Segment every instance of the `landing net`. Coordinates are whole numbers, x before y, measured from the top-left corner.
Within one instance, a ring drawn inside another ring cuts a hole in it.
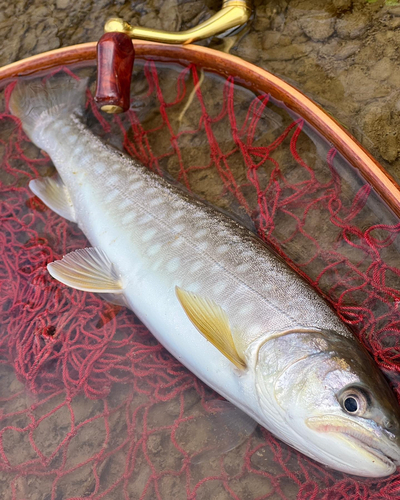
[[[175,360],[127,309],[107,303],[95,295],[70,289],[50,278],[46,264],[88,244],[78,227],[55,214],[34,197],[27,186],[30,179],[53,174],[50,159],[29,142],[16,119],[4,110],[1,118],[0,147],[2,162],[0,176],[0,377],[0,490],[4,499],[204,499],[259,500],[263,499],[346,500],[400,498],[400,474],[381,480],[358,479],[326,469],[280,442],[261,427],[240,446],[215,459],[195,464],[192,459],[205,448],[203,425],[214,400],[220,398]],[[245,220],[251,217],[260,236],[302,274],[330,303],[366,346],[399,392],[400,298],[399,222],[374,192],[313,129],[269,95],[257,95],[235,84],[234,79],[208,74],[192,65],[186,67],[147,62],[135,68],[132,111],[122,116],[105,117],[98,112],[89,93],[87,105],[88,124],[104,141],[122,148],[159,174],[168,173],[209,201]],[[4,90],[3,111],[13,85]],[[92,68],[75,71],[92,75]]]

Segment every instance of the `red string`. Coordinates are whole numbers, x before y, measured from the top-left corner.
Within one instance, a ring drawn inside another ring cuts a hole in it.
[[[328,500],[400,498],[400,476],[380,480],[359,480],[327,469],[279,442],[265,430],[243,444],[241,463],[232,468],[222,457],[208,475],[190,464],[190,456],[178,439],[181,427],[194,419],[187,411],[188,399],[195,393],[205,411],[214,394],[165,351],[128,310],[105,302],[95,295],[72,290],[49,278],[46,264],[88,243],[75,225],[60,218],[29,192],[27,181],[47,172],[51,161],[30,144],[14,117],[5,112],[0,119],[10,132],[8,138],[1,137],[2,166],[0,206],[1,231],[0,236],[0,364],[11,367],[35,400],[25,402],[22,388],[8,388],[1,400],[0,469],[9,473],[9,499],[23,498],[21,485],[27,478],[41,480],[52,499],[151,498],[166,499],[165,480],[189,499],[212,497],[214,491],[224,491],[224,498]],[[175,176],[189,188],[197,188],[192,176],[204,172],[219,179],[222,196],[254,216],[261,237],[267,241],[331,303],[343,320],[352,327],[382,368],[386,369],[398,391],[400,354],[399,277],[396,248],[400,225],[391,219],[365,226],[371,215],[367,205],[373,194],[369,185],[359,183],[350,197],[335,167],[338,152],[327,146],[323,180],[302,151],[305,124],[301,118],[284,122],[267,145],[259,138],[266,112],[277,106],[268,94],[239,100],[233,78],[226,79],[221,86],[221,102],[211,106],[194,65],[179,69],[174,97],[170,96],[153,61],[143,66],[148,88],[141,99],[158,103],[158,119],[143,125],[134,110],[109,122],[98,112],[89,94],[87,107],[106,141],[117,129],[122,133],[125,150],[149,167],[161,173],[173,159]],[[182,150],[182,143],[202,135],[207,139],[208,154],[203,164],[196,158],[188,165]],[[191,88],[195,88],[193,107],[197,120],[191,127],[179,127],[171,120],[174,110],[182,110]],[[43,438],[62,412],[66,427],[57,431],[61,437],[49,449],[43,448]],[[168,458],[162,468],[149,444],[160,437]],[[326,222],[331,237],[328,245],[313,222],[316,217]],[[164,421],[155,424],[154,417],[162,406],[174,403],[174,415],[161,412]],[[219,126],[229,127],[230,144],[218,142]],[[162,134],[169,139],[170,150],[160,152],[156,146]],[[78,477],[84,470],[88,491],[73,479]],[[269,467],[259,467],[257,457],[268,456]],[[235,165],[239,154],[244,167],[242,176]],[[16,455],[10,436],[19,443],[20,455]],[[4,92],[7,104],[12,90],[12,84]],[[90,413],[85,413],[85,400],[89,400]],[[84,449],[85,436],[93,437]],[[244,493],[249,484],[260,485]]]

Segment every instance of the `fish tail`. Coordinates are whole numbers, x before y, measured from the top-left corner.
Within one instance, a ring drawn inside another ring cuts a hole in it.
[[[63,116],[73,113],[80,115],[83,113],[86,99],[86,91],[87,79],[77,80],[71,77],[67,77],[44,82],[18,82],[13,91],[9,102],[9,106],[11,113],[20,119],[24,130],[31,140],[40,147],[40,136],[42,132],[49,124]]]

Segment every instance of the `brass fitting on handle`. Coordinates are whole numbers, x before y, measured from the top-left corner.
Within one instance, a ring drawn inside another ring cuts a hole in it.
[[[112,18],[107,21],[105,25],[105,32],[121,32],[126,34],[131,38],[175,44],[187,44],[202,39],[217,35],[222,36],[227,36],[248,21],[251,15],[251,9],[249,0],[224,0],[222,9],[206,21],[191,29],[181,32],[171,32],[136,26],[132,26],[119,18]]]

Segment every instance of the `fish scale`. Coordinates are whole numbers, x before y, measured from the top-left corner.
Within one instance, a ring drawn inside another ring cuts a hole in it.
[[[299,276],[250,231],[223,213],[203,203],[180,187],[157,175],[124,154],[106,145],[87,128],[80,117],[84,94],[78,82],[67,83],[56,89],[49,83],[27,100],[27,87],[17,86],[11,97],[10,108],[22,121],[25,130],[34,142],[49,154],[62,180],[32,181],[31,188],[46,203],[60,214],[77,223],[94,247],[75,252],[48,266],[50,273],[62,282],[83,290],[106,293],[110,299],[128,305],[165,347],[203,381],[282,439],[309,456],[332,467],[359,475],[378,476],[391,474],[400,458],[400,413],[395,397],[375,364],[324,300]],[[366,415],[350,415],[345,406],[346,397],[356,401]],[[377,435],[380,443],[376,450]]]
[[[323,300],[246,229],[219,212],[191,198],[179,188],[168,183],[157,175],[130,159],[122,158],[118,152],[106,146],[85,128],[79,120],[70,118],[68,126],[61,121],[53,132],[48,132],[46,147],[57,169],[72,193],[78,193],[82,177],[87,175],[91,178],[89,195],[83,197],[79,195],[73,202],[82,229],[94,245],[104,249],[108,253],[116,245],[128,246],[135,255],[139,255],[145,270],[162,269],[165,273],[165,282],[172,294],[176,284],[208,295],[226,309],[233,323],[241,327],[246,324],[253,323],[248,342],[279,328],[288,328],[297,325],[332,329],[346,336],[351,335]],[[86,216],[95,202],[93,198],[103,200],[106,211],[109,215],[109,226],[120,228],[118,240],[113,235],[108,244],[97,236],[111,230],[104,223],[100,230],[94,231],[95,222]],[[57,139],[59,127],[75,137],[74,145],[82,145],[86,151],[81,171],[79,167],[79,155],[66,151]],[[214,296],[213,291],[217,284],[225,287],[227,297]],[[99,161],[112,174],[96,176]],[[175,267],[168,273],[169,265],[175,259],[179,259],[181,265],[178,275]],[[177,236],[182,236],[179,247],[171,245]],[[190,268],[198,262],[200,267],[198,272],[192,273]],[[205,268],[210,276],[200,279]],[[151,238],[147,238],[149,229],[155,231]],[[246,301],[254,306],[246,311]],[[288,301],[292,304],[291,311],[286,310]],[[274,294],[274,302],[269,298]],[[69,162],[64,160],[68,154]]]

